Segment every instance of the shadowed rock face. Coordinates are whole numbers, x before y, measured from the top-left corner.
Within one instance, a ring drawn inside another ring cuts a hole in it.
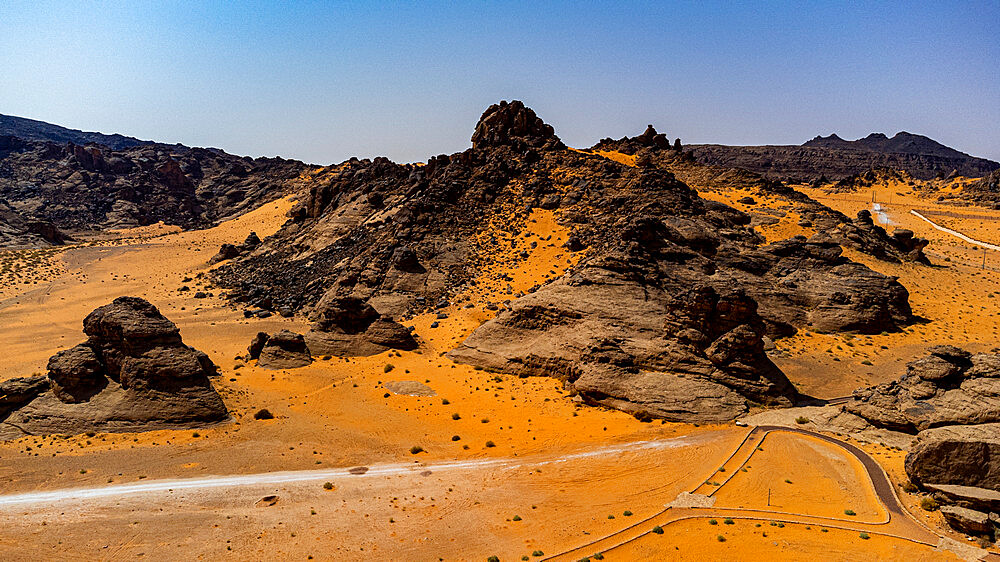
[[[307,198],[278,233],[268,238],[250,255],[233,258],[214,272],[216,284],[230,288],[229,297],[248,302],[266,298],[276,306],[310,311],[321,318],[305,339],[313,354],[322,354],[320,339],[332,339],[347,354],[359,335],[381,325],[392,341],[404,335],[395,324],[380,324],[366,308],[342,305],[344,297],[364,302],[385,315],[400,318],[445,305],[474,284],[495,251],[481,235],[487,223],[517,235],[537,208],[550,209],[571,233],[566,252],[586,251],[583,258],[562,278],[547,281],[523,295],[510,295],[509,307],[452,354],[454,359],[515,373],[551,374],[571,380],[588,399],[631,410],[644,409],[672,419],[730,419],[754,403],[788,404],[795,391],[763,353],[761,335],[787,335],[804,326],[831,331],[881,332],[894,330],[912,319],[906,291],[896,280],[842,257],[837,241],[826,237],[793,239],[769,245],[750,228],[751,217],[726,205],[705,200],[666,170],[655,166],[626,166],[597,155],[564,149],[549,128],[522,104],[515,102],[490,107],[477,125],[471,150],[432,158],[424,166],[395,164],[385,159],[350,161],[319,173]],[[646,149],[677,155],[653,134]],[[517,268],[523,255],[509,265]]]
[[[110,304],[96,309],[84,321],[84,331],[89,336],[86,342],[58,353],[49,360],[49,376],[3,382],[4,387],[12,387],[18,403],[4,411],[0,401],[0,437],[6,438],[22,434],[68,433],[90,430],[111,431],[129,431],[198,425],[227,419],[228,413],[221,399],[212,387],[208,377],[216,374],[217,368],[205,354],[183,344],[177,327],[145,300],[132,297],[120,297]]]
[[[948,425],[964,425],[1000,422],[1000,354],[972,354],[951,346],[936,346],[929,350],[930,354],[907,364],[907,374],[895,381],[855,391],[853,400],[845,405],[846,410],[865,419],[875,426],[914,433],[925,429]]]

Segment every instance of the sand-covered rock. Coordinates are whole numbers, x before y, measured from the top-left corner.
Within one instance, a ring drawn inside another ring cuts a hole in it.
[[[172,427],[186,427],[221,421],[228,417],[228,411],[208,379],[218,371],[207,355],[183,344],[177,327],[147,301],[133,297],[119,297],[112,303],[96,309],[84,321],[84,331],[89,337],[87,342],[58,353],[50,359],[48,377],[5,381],[2,386],[20,390],[20,396],[32,398],[5,413],[0,409],[0,438],[27,434],[70,433],[88,430],[113,431],[135,431]]]
[[[852,400],[845,405],[845,410],[863,418],[875,426],[914,433],[929,428],[950,425],[964,425],[1000,422],[1000,354],[972,354],[952,346],[936,346],[929,349],[929,354],[908,364],[907,373],[895,381],[855,391]]]

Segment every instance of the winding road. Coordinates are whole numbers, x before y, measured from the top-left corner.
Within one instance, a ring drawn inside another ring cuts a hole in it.
[[[948,541],[913,517],[903,506],[892,483],[878,462],[857,446],[827,435],[799,428],[779,426],[757,426],[750,429],[742,441],[723,463],[727,476],[721,484],[704,481],[684,497],[695,500],[691,503],[676,502],[646,518],[617,531],[542,560],[578,560],[600,552],[610,552],[650,534],[655,528],[690,519],[726,518],[813,525],[898,538],[932,547],[939,547]],[[886,513],[883,520],[871,521],[754,509],[714,506],[714,495],[746,465],[767,436],[776,431],[808,436],[840,447],[860,462],[871,481],[875,494]],[[152,481],[85,488],[31,492],[0,496],[0,510],[15,509],[115,497],[213,488],[330,480],[377,476],[413,474],[479,469],[511,469],[526,465],[540,465],[598,456],[613,455],[645,449],[660,449],[693,445],[695,441],[688,436],[607,446],[552,458],[511,458],[477,459],[425,464],[403,463],[375,465],[367,467],[309,470]],[[1000,556],[989,552],[986,559],[1000,561]]]
[[[661,511],[618,531],[558,554],[541,559],[546,561],[587,559],[596,553],[608,553],[651,534],[655,527],[663,527],[681,521],[695,519],[725,518],[814,525],[837,529],[880,535],[906,540],[930,547],[939,547],[953,541],[938,534],[912,516],[902,505],[893,485],[882,467],[868,454],[854,445],[833,437],[804,429],[780,426],[756,426],[751,429],[743,441],[723,464],[729,474],[720,485],[711,485],[706,481],[695,488],[689,497],[710,499],[705,506],[668,505]],[[842,448],[861,463],[871,481],[878,500],[887,512],[884,521],[865,522],[849,519],[755,509],[715,507],[712,496],[735,476],[741,467],[747,464],[766,436],[773,432],[785,432],[813,437]],[[1000,556],[988,552],[982,559],[1000,561]],[[963,545],[957,546],[967,554],[969,550],[976,550]],[[737,465],[729,465],[735,460]]]

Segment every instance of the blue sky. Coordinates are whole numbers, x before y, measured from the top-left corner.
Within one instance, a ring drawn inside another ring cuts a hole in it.
[[[60,2],[4,0],[0,7],[0,112],[79,128],[199,146],[216,146],[237,154],[286,156],[323,164],[382,154],[403,162],[465,149],[481,111],[501,99],[522,99],[571,146],[590,146],[602,137],[639,134],[647,123],[683,141],[735,144],[797,144],[831,131],[851,140],[875,131],[891,135],[901,130],[923,134],[974,155],[1000,160],[1000,2],[657,2],[653,3],[445,2],[384,4],[360,2]]]

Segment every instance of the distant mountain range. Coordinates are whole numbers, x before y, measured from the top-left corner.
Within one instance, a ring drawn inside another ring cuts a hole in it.
[[[881,133],[873,133],[864,138],[852,141],[845,140],[834,134],[824,137],[818,136],[801,145],[730,146],[709,144],[688,146],[698,161],[708,164],[745,169],[775,179],[791,181],[811,181],[824,177],[831,180],[838,180],[875,168],[881,167],[907,171],[912,177],[926,179],[954,174],[970,177],[982,177],[1000,168],[1000,163],[972,156],[944,145],[925,136],[904,132],[900,132],[890,138]]]
[[[64,143],[72,143],[82,145],[93,143],[100,144],[116,150],[145,145],[157,144],[151,141],[146,141],[118,134],[106,134],[94,132],[87,132],[68,128],[40,121],[19,117],[0,114],[0,135],[14,136],[25,140]]]

